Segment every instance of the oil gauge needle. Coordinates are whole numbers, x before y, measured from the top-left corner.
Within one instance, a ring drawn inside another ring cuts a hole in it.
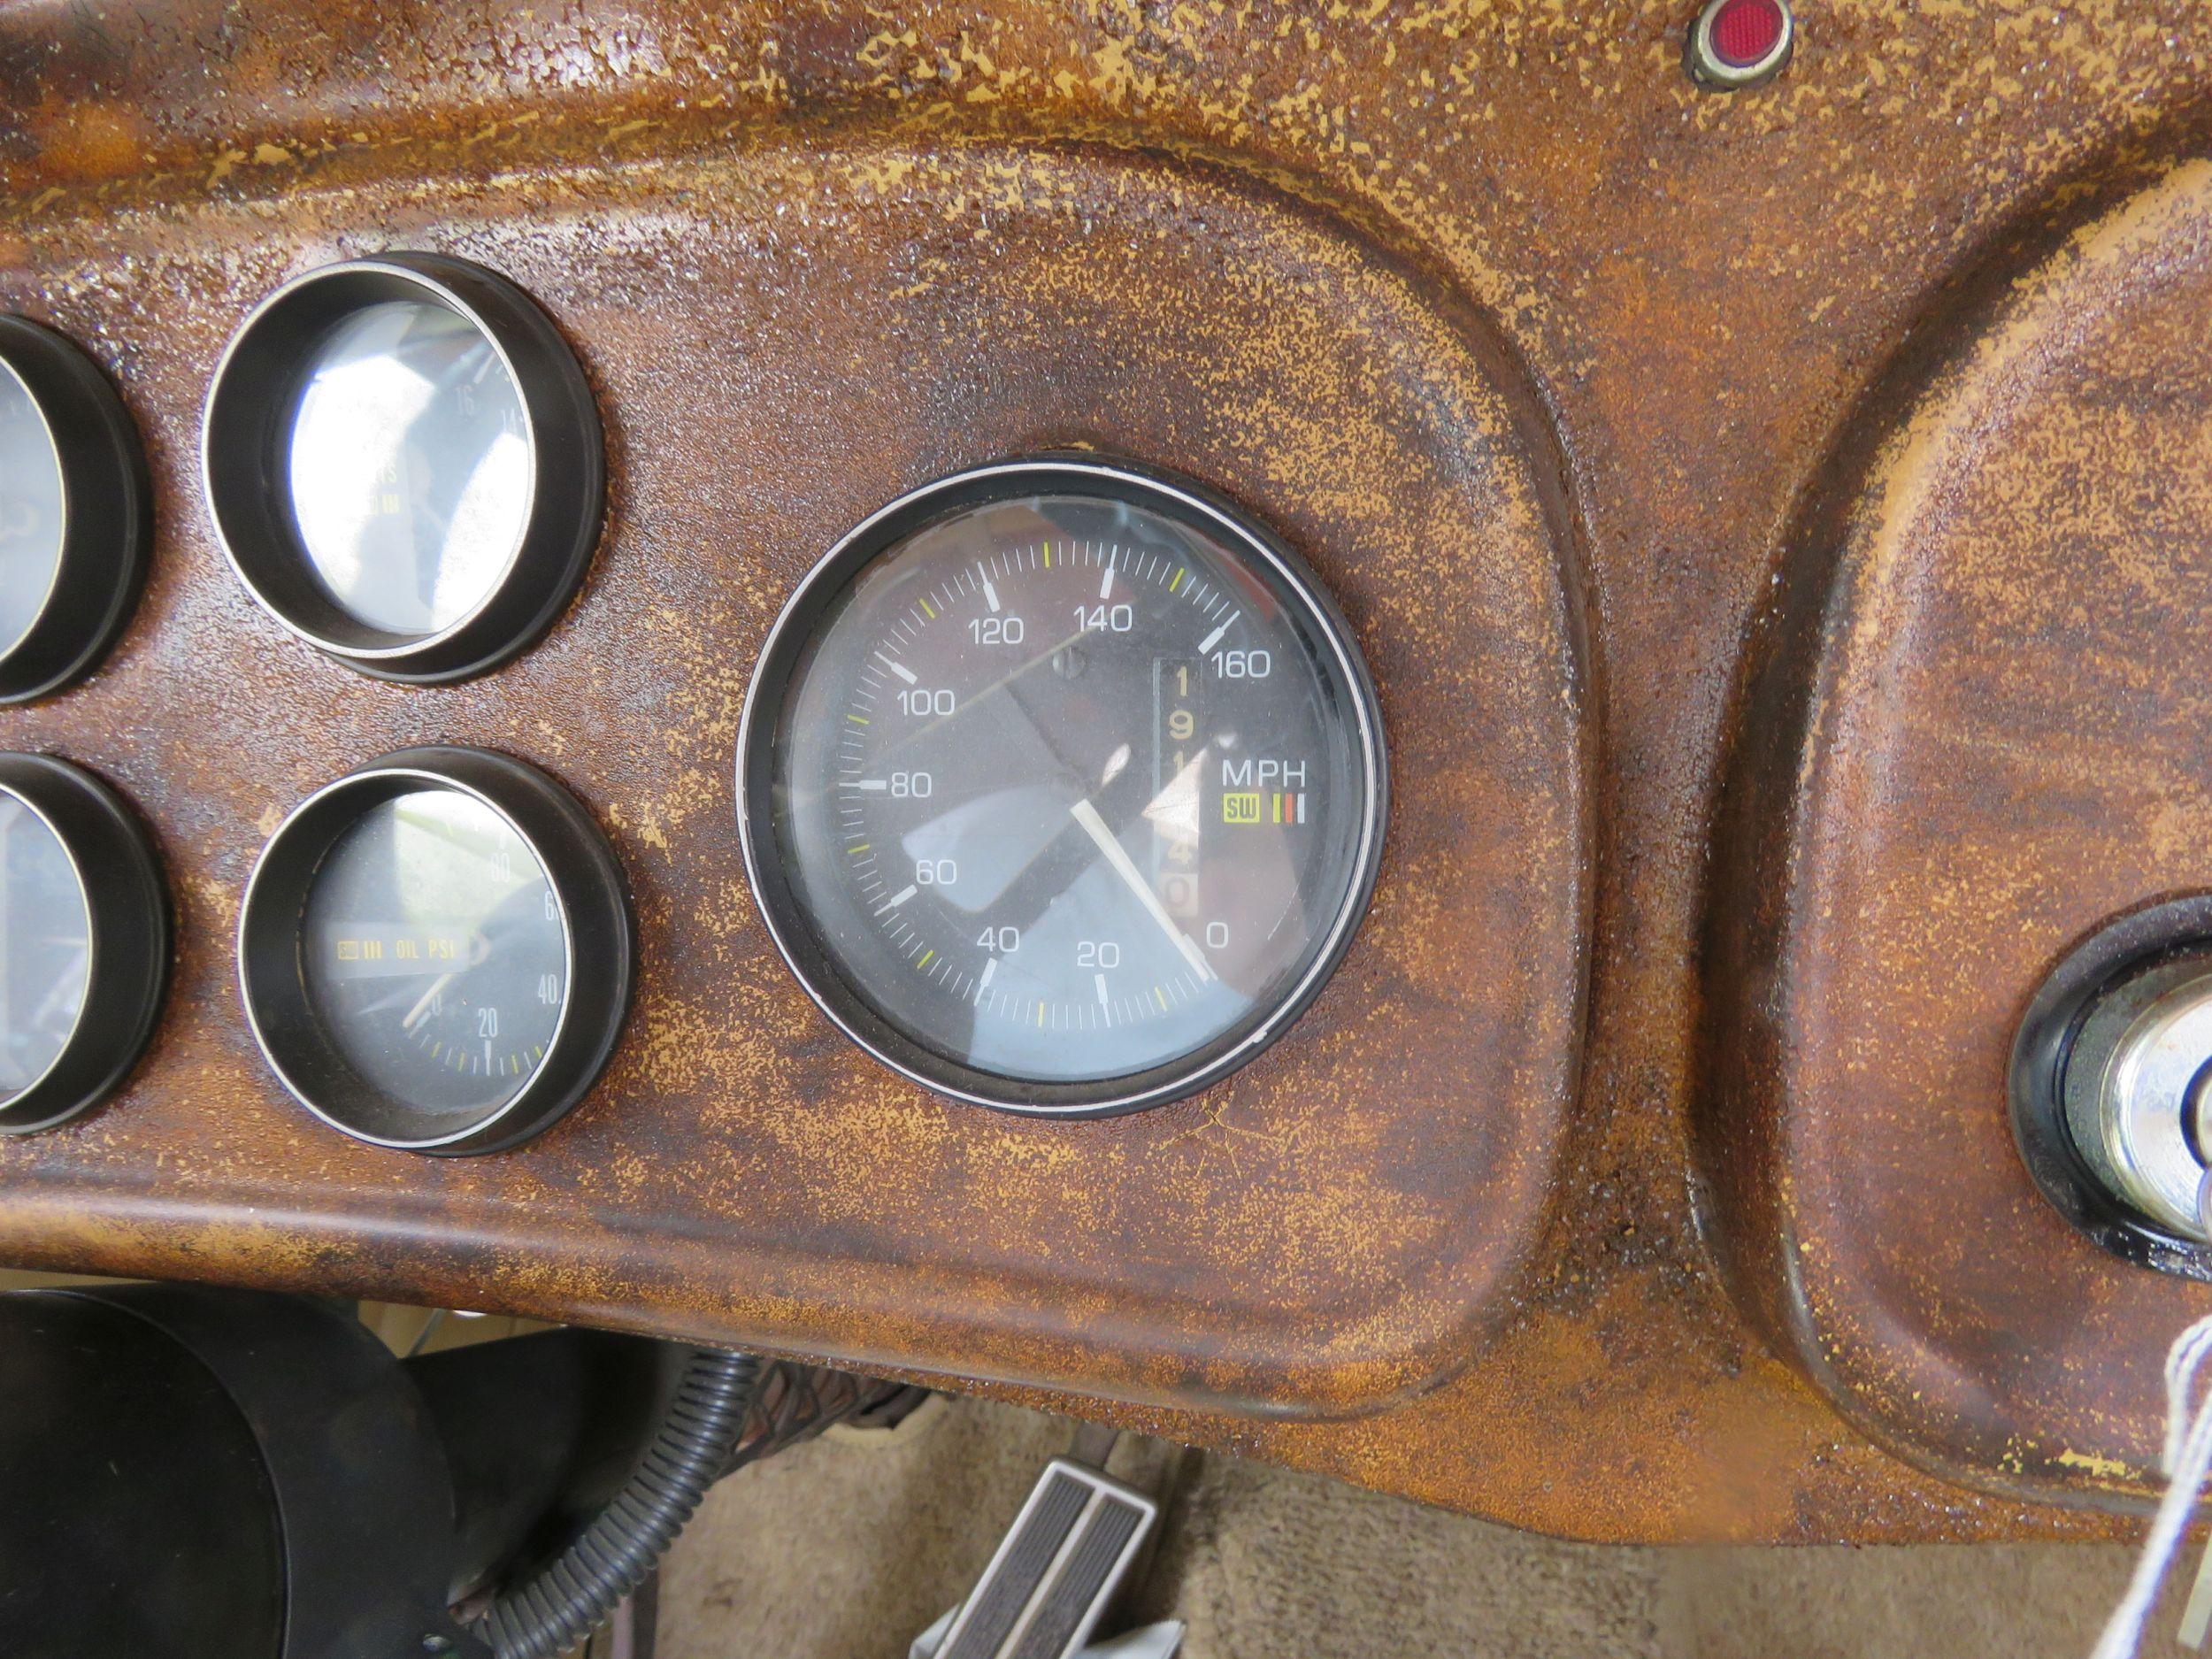
[[[411,1032],[427,1015],[442,991],[457,979],[465,969],[457,968],[447,972],[436,978],[419,999],[402,1021],[402,1029]],[[471,937],[468,958],[464,967],[472,968],[481,964],[489,956],[489,942],[480,930]]]
[[[1098,847],[1107,861],[1143,904],[1148,914],[1173,943],[1202,983],[1215,977],[1199,948],[1180,931],[1088,799],[1071,805],[1070,812]]]
[[[402,1029],[411,1032],[419,1021],[424,1018],[439,995],[458,975],[458,970],[446,972],[436,979],[423,994],[402,1021]]]

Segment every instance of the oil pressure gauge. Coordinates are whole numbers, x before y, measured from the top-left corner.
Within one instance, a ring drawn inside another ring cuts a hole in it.
[[[629,1002],[633,950],[631,920],[614,855],[585,810],[557,784],[525,764],[488,751],[437,747],[392,754],[326,787],[294,810],[269,841],[245,896],[240,937],[242,985],[249,1017],[270,1064],[296,1098],[335,1127],[375,1144],[425,1152],[482,1152],[513,1145],[548,1125],[580,1101],[610,1056]]]
[[[1149,471],[1081,457],[1040,457],[969,472],[924,488],[861,524],[812,571],[776,624],[756,675],[740,739],[739,812],[749,876],[771,931],[810,995],[845,1031],[890,1066],[945,1094],[1006,1110],[1094,1116],[1155,1104],[1204,1087],[1271,1041],[1320,988],[1364,910],[1379,856],[1386,791],[1382,735],[1371,685],[1342,621],[1301,562],[1273,537],[1203,490]]]

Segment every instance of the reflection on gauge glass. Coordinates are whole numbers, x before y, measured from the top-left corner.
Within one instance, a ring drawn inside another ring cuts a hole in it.
[[[58,569],[64,544],[64,487],[59,458],[45,419],[29,390],[13,371],[0,362],[0,654],[14,649],[43,611]]]
[[[0,1102],[14,1099],[50,1071],[79,1024],[90,983],[92,926],[77,871],[58,836],[42,818],[12,795],[0,794]]]
[[[1371,877],[1382,791],[1379,735],[1363,672],[1319,595],[1287,553],[1206,499],[1117,468],[1033,463],[948,481],[879,516],[810,580],[833,591],[810,616],[805,593],[783,626],[802,626],[765,769],[772,822],[749,826],[755,857],[765,827],[781,877],[755,881],[801,974],[832,1012],[856,993],[865,1016],[847,1027],[914,1074],[968,1097],[1034,1110],[1114,1110],[1179,1093],[1245,1056],[1313,991],[1362,908]],[[861,1027],[879,1020],[915,1052],[888,1052]],[[818,951],[836,983],[809,971]]]
[[[584,370],[550,319],[529,296],[495,273],[442,255],[399,253],[308,271],[265,299],[234,334],[208,392],[201,456],[209,506],[232,566],[259,603],[301,638],[362,673],[412,683],[441,683],[486,672],[522,650],[551,626],[580,582],[598,534],[603,501],[603,437]]]
[[[567,938],[558,901],[529,844],[489,805],[457,791],[427,787],[371,806],[334,844],[312,879],[301,929],[302,975],[310,1009],[334,1051],[364,1081],[389,1099],[425,1114],[473,1113],[505,1102],[521,1090],[541,1064],[558,1025],[566,987]]]
[[[470,319],[430,300],[398,299],[367,305],[335,325],[305,363],[287,445],[286,479],[302,549],[336,603],[362,624],[397,634],[426,635],[449,628],[480,606],[498,584],[526,526],[531,500],[533,466],[520,391],[491,342]]]

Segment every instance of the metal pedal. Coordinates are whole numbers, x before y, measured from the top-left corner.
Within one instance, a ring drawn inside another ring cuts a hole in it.
[[[973,1590],[957,1610],[913,1644],[917,1659],[1072,1659],[1081,1651],[1159,1516],[1157,1502],[1079,1462],[1061,1458],[1049,1463]],[[1152,1650],[1171,1655],[1182,1632],[1175,1626],[1165,1646]]]

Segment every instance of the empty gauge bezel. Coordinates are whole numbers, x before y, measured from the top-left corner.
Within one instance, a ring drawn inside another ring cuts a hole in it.
[[[0,375],[9,375],[24,389],[44,426],[61,480],[62,534],[55,568],[39,609],[19,638],[0,654],[0,703],[19,703],[48,695],[85,676],[103,659],[127,626],[145,582],[152,536],[151,494],[138,432],[113,388],[98,366],[63,335],[25,318],[0,315]]]
[[[620,865],[599,826],[567,790],[532,765],[493,750],[435,745],[388,754],[326,786],[298,805],[268,839],[245,892],[237,937],[241,992],[250,1025],[269,1066],[293,1098],[328,1125],[370,1145],[449,1156],[511,1148],[550,1126],[583,1100],[613,1054],[631,1002],[635,976],[635,930]],[[562,915],[567,993],[544,1059],[518,1092],[460,1127],[433,1136],[406,1132],[420,1110],[376,1089],[352,1070],[325,1033],[304,985],[300,933],[310,895],[327,855],[372,807],[424,790],[448,790],[474,799],[497,815],[523,840],[544,872]]]
[[[459,258],[425,253],[397,253],[322,267],[297,277],[263,301],[233,335],[210,387],[204,417],[203,477],[209,506],[230,564],[256,601],[290,632],[363,674],[409,683],[449,682],[484,672],[519,654],[550,628],[580,585],[599,536],[604,491],[603,433],[589,384],[572,349],[538,303],[507,279]],[[530,500],[523,528],[496,582],[470,611],[442,629],[419,635],[374,628],[348,611],[318,578],[295,520],[286,462],[303,374],[316,349],[347,319],[391,300],[434,303],[464,319],[491,347],[518,390],[531,465]]]
[[[856,1044],[894,1071],[949,1098],[1025,1116],[1077,1118],[1106,1117],[1161,1105],[1202,1090],[1247,1064],[1282,1035],[1318,995],[1342,959],[1369,907],[1381,860],[1389,794],[1383,723],[1375,687],[1340,610],[1294,551],[1231,501],[1166,471],[1131,462],[1052,453],[971,468],[921,487],[878,511],[844,536],[808,573],[772,626],[751,680],[737,742],[737,815],[747,874],[772,939],[806,994]],[[1189,527],[1255,564],[1291,603],[1340,679],[1356,741],[1364,797],[1344,897],[1296,981],[1218,1035],[1180,1056],[1131,1073],[1080,1082],[1026,1080],[964,1064],[918,1042],[878,1012],[837,968],[782,866],[775,819],[775,762],[782,711],[806,651],[830,608],[875,559],[920,530],[976,507],[1055,493],[1122,501]]]
[[[39,1078],[0,1107],[0,1133],[22,1134],[53,1127],[94,1108],[114,1094],[142,1054],[156,1028],[170,977],[173,934],[169,895],[158,856],[144,823],[116,791],[80,766],[48,755],[0,754],[0,791],[16,799],[50,830],[69,861],[87,916],[89,944],[85,1002],[60,1050]]]

